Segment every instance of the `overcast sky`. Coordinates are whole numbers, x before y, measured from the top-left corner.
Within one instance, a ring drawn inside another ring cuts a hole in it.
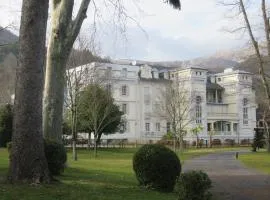
[[[104,9],[104,4],[96,5],[100,8],[97,14],[97,28],[96,37],[97,42],[100,46],[100,53],[104,56],[109,56],[113,58],[141,59],[154,61],[161,60],[181,60],[213,55],[218,51],[234,48],[241,48],[247,43],[241,34],[234,35],[222,30],[225,27],[236,27],[239,25],[234,21],[226,19],[225,16],[228,10],[217,4],[217,0],[182,0],[182,11],[176,10],[164,3],[163,0],[122,0],[125,4],[126,11],[128,18],[122,22],[126,25],[124,34],[122,29],[124,26],[115,27],[112,21],[113,10],[110,5]],[[11,23],[15,24],[18,33],[21,4],[22,0],[0,0],[0,25],[4,26]],[[90,8],[87,18],[83,25],[82,34],[87,37],[91,35],[91,29],[93,22],[93,9]],[[253,6],[251,11],[256,14],[259,8]],[[117,16],[113,19],[118,22]],[[78,4],[80,0],[75,0]]]

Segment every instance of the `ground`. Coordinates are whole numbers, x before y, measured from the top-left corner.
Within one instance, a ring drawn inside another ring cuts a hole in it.
[[[183,170],[186,171],[192,169],[205,171],[209,176],[213,182],[213,186],[212,190],[216,199],[225,200],[270,200],[270,176],[256,170],[247,167],[240,161],[235,158],[235,151],[230,152],[223,152],[211,154],[204,156],[198,157],[191,160],[185,162]],[[246,152],[239,152],[239,158],[246,156]],[[255,163],[254,166],[258,166]],[[270,168],[270,165],[267,167]]]
[[[83,150],[79,151],[78,156],[79,160],[76,162],[71,160],[71,151],[68,152],[68,167],[64,174],[59,177],[60,182],[50,185],[35,186],[23,185],[9,185],[4,183],[4,179],[8,168],[8,154],[6,149],[0,149],[0,200],[25,200],[38,199],[49,200],[54,199],[61,200],[78,199],[82,200],[86,199],[97,200],[135,200],[139,199],[146,200],[177,200],[177,193],[164,194],[139,188],[132,169],[132,157],[136,149],[130,148],[121,149],[115,148],[111,149],[104,149],[99,151],[97,159],[95,159],[92,151]],[[195,149],[186,151],[179,155],[182,163],[184,163],[183,170],[192,169],[200,169],[205,170],[213,181],[214,185],[213,189],[215,196],[214,200],[229,200],[233,199],[240,200],[242,199],[247,200],[260,199],[258,200],[270,199],[269,191],[269,177],[257,171],[245,167],[239,160],[235,160],[234,156],[234,152],[240,150],[236,148],[224,149],[220,148],[214,149]],[[240,154],[239,159],[243,158],[245,154]],[[249,157],[249,153],[245,155]]]
[[[78,161],[76,162],[71,159],[71,151],[68,152],[68,167],[64,174],[58,178],[60,179],[61,183],[56,183],[52,185],[46,185],[35,187],[27,185],[12,185],[4,184],[3,182],[7,172],[8,164],[8,154],[6,149],[0,149],[0,200],[16,200],[18,199],[23,200],[40,199],[49,200],[53,199],[62,200],[69,200],[78,199],[82,200],[86,199],[97,200],[136,200],[140,199],[151,200],[175,200],[177,196],[177,193],[164,194],[152,191],[148,191],[138,187],[138,183],[133,172],[132,165],[132,157],[136,149],[130,148],[121,149],[115,148],[110,149],[103,149],[98,152],[98,158],[94,158],[93,151],[82,150],[78,152]],[[193,150],[180,155],[181,161],[200,155],[205,154],[213,150],[207,150],[203,151]]]

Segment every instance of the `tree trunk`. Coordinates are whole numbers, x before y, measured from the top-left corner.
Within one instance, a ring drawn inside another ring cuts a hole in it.
[[[96,134],[94,136],[94,156],[96,159],[97,155],[97,148],[98,142]]]
[[[48,50],[47,53],[46,72],[43,105],[43,129],[45,138],[59,142],[61,142],[62,128],[62,122],[63,104],[64,98],[65,76],[66,64],[74,42],[80,30],[83,21],[86,17],[87,10],[90,0],[82,0],[80,8],[76,17],[73,21],[72,17],[74,2],[74,0],[59,0],[57,1],[53,1],[52,22],[52,27]]]
[[[176,137],[174,137],[173,140],[173,149],[175,153],[176,151]]]
[[[73,139],[72,145],[73,151],[73,160],[76,161],[77,161],[77,155],[76,144],[76,140]]]
[[[34,0],[24,0],[23,2],[19,41],[19,67],[16,73],[16,87],[15,94],[13,132],[11,157],[9,169],[9,180],[12,182],[28,182],[33,183],[50,182],[50,177],[47,162],[44,151],[44,143],[42,135],[42,101],[43,79],[43,71],[45,52],[46,28],[48,13],[48,0],[42,0],[38,1]]]
[[[88,150],[90,150],[91,146],[91,132],[89,132],[88,135]]]
[[[209,140],[210,138],[210,148],[212,148],[212,136],[211,134]]]
[[[66,66],[66,60],[70,53],[63,49],[63,41],[56,37],[52,34],[47,54],[46,72],[45,81],[44,95],[43,104],[43,129],[45,138],[59,142],[61,142],[62,128],[63,103],[64,99],[65,77],[64,77]]]

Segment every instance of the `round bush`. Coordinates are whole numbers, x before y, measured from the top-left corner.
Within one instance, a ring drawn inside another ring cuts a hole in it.
[[[211,181],[207,174],[201,171],[193,171],[195,170],[181,174],[180,176],[177,184],[178,200],[210,200],[212,196],[210,192],[208,191],[211,187],[212,186]]]
[[[52,175],[59,175],[64,171],[66,160],[67,162],[67,156],[66,151],[64,145],[56,142],[49,141],[45,141],[45,154],[48,164],[49,171],[50,171]]]
[[[177,155],[173,151],[166,147],[158,144],[149,144],[141,147],[135,154],[133,158],[133,168],[140,185],[150,188],[155,189],[162,192],[169,192],[173,191],[176,181],[180,174],[181,170],[181,166],[180,161]]]

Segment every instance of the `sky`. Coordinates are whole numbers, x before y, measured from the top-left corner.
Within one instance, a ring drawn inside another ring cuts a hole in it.
[[[101,0],[98,0],[96,5],[98,8],[97,12],[93,12],[93,3],[89,9],[88,17],[85,21],[80,34],[85,38],[90,38],[94,33],[95,39],[95,43],[99,50],[98,53],[104,56],[109,56],[115,59],[127,59],[157,61],[186,60],[201,57],[210,56],[223,50],[242,48],[247,44],[247,37],[242,34],[231,34],[224,30],[238,27],[242,22],[241,18],[228,19],[229,12],[227,8],[218,4],[218,0],[182,0],[182,11],[175,10],[170,6],[165,4],[163,0],[122,0],[124,8],[124,14],[120,15],[116,14],[118,10],[115,10],[112,5],[106,4]],[[22,0],[0,0],[0,25],[5,26],[11,23],[16,27],[11,30],[17,34],[19,29],[21,3]],[[255,6],[249,6],[255,22],[258,17],[258,8]],[[74,16],[81,0],[76,0],[76,8],[74,12]],[[94,15],[95,17],[95,29],[93,29]]]

